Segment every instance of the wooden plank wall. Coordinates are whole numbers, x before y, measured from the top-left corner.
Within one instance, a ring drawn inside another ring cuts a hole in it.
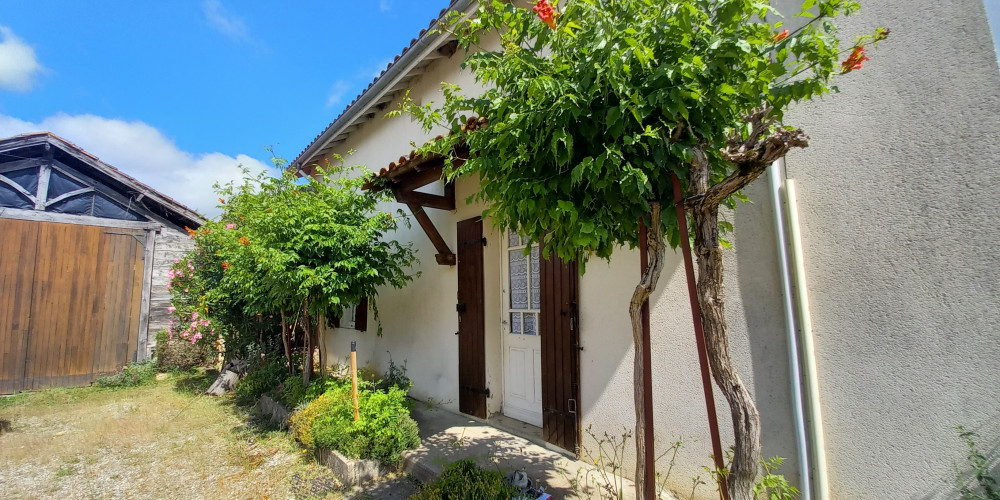
[[[168,282],[167,274],[175,259],[183,258],[187,253],[194,249],[194,241],[185,233],[168,228],[164,228],[157,234],[154,249],[152,279],[149,313],[147,348],[147,355],[151,356],[155,349],[155,336],[157,332],[167,329],[171,316],[167,309],[170,305],[170,294],[166,287]]]
[[[0,255],[0,280],[4,285],[0,308],[0,319],[17,316],[18,321],[0,322],[0,348],[4,353],[3,369],[0,373],[0,393],[86,384],[98,375],[111,372],[135,359],[137,342],[143,269],[142,253],[145,231],[139,230],[0,219],[0,234],[20,234],[17,249],[12,242]],[[31,269],[31,280],[23,276]],[[24,324],[26,310],[28,325]]]
[[[0,240],[0,394],[8,394],[23,390],[23,378],[31,309],[31,285],[34,279],[35,265],[34,260],[21,261],[20,255],[36,255],[39,225],[33,222],[0,220],[0,232],[3,236]]]

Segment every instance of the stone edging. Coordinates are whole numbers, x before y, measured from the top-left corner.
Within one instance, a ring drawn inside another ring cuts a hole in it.
[[[367,459],[355,459],[347,457],[336,451],[323,448],[317,448],[317,460],[322,464],[331,469],[342,483],[349,486],[353,486],[374,480],[386,474],[389,471],[375,460]],[[257,408],[261,413],[270,417],[271,421],[279,424],[287,429],[291,412],[280,403],[267,395],[263,395],[257,401]]]

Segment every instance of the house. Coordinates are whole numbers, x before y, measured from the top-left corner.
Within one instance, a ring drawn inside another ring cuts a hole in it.
[[[166,328],[169,319],[166,274],[174,259],[182,256],[192,247],[184,227],[198,228],[204,221],[200,215],[105,163],[66,140],[44,131],[0,140],[0,394],[54,387],[83,385],[130,362],[147,359],[154,348],[156,331]]]
[[[892,28],[892,37],[879,47],[866,68],[838,81],[841,94],[790,110],[785,118],[811,135],[810,148],[796,151],[746,192],[752,200],[731,216],[736,228],[734,250],[726,251],[726,296],[732,355],[762,414],[763,455],[787,458],[781,472],[815,498],[955,498],[955,470],[965,470],[965,450],[954,429],[959,424],[976,431],[995,465],[1000,443],[1000,306],[1000,233],[992,225],[1000,214],[1000,193],[995,186],[1000,154],[1000,73],[982,1],[874,0],[840,24],[846,38],[880,24]],[[344,328],[327,329],[324,340],[331,359],[346,357],[352,340],[357,340],[359,358],[385,370],[389,359],[406,360],[415,396],[482,419],[511,418],[533,425],[548,443],[571,454],[596,444],[592,435],[618,435],[633,428],[632,346],[627,303],[639,276],[639,252],[620,248],[608,262],[593,259],[579,277],[569,265],[524,256],[517,234],[502,234],[482,216],[483,206],[465,202],[478,188],[476,179],[462,178],[447,188],[439,183],[440,160],[410,156],[411,145],[431,138],[409,117],[385,118],[407,89],[416,102],[440,101],[440,82],[454,83],[471,92],[477,87],[448,36],[422,31],[382,74],[290,164],[305,173],[339,154],[379,172],[398,192],[399,205],[419,222],[395,235],[418,248],[420,277],[404,290],[385,289],[377,298],[383,335]],[[685,442],[671,479],[681,491],[710,464],[711,446],[681,254],[669,252],[659,288],[651,299],[655,447],[658,455],[677,439]],[[732,443],[726,401],[716,394],[723,444]],[[776,1],[781,12],[795,12],[797,2]],[[626,447],[626,473],[636,465],[631,447]],[[469,10],[470,1],[456,0],[449,8]]]

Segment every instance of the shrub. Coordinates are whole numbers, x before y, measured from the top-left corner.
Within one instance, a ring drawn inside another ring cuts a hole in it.
[[[351,405],[350,389],[348,388],[336,388],[320,395],[304,407],[294,412],[290,418],[290,428],[294,438],[311,450],[315,448],[313,436],[315,422],[319,417],[341,411],[342,407]]]
[[[162,371],[175,370],[185,371],[190,369],[207,365],[214,361],[216,353],[215,346],[208,342],[194,343],[181,339],[170,339],[167,331],[162,330],[156,334],[156,352],[157,368]]]
[[[110,388],[132,387],[144,385],[151,382],[155,379],[156,367],[151,361],[144,361],[130,364],[112,374],[101,376],[94,380],[93,386],[97,387]]]
[[[376,460],[387,465],[399,463],[401,451],[419,446],[418,426],[409,415],[404,391],[395,387],[385,391],[364,389],[359,392],[359,420],[354,421],[353,406],[350,385],[340,381],[292,416],[291,421],[294,436],[304,445],[311,449],[318,447],[336,450],[349,457]]]
[[[437,480],[424,486],[415,494],[409,497],[409,500],[447,500],[451,499],[472,500],[506,500],[518,497],[521,493],[513,487],[505,483],[503,475],[499,471],[480,468],[473,459],[465,459],[448,465]]]
[[[274,389],[279,386],[288,372],[281,362],[266,362],[253,369],[249,370],[247,375],[238,383],[235,390],[237,401],[242,404],[254,404],[260,396]]]
[[[308,404],[327,391],[344,384],[350,385],[349,380],[330,377],[322,377],[313,379],[307,387],[302,384],[302,377],[299,375],[293,375],[286,378],[279,386],[275,393],[276,399],[283,404],[286,408],[295,409],[305,404]]]

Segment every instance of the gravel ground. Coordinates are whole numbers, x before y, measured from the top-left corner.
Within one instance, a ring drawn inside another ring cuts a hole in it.
[[[109,390],[89,388],[51,390],[0,399],[0,498],[120,499],[169,498],[173,499],[224,498],[300,499],[313,498],[406,498],[415,488],[404,476],[346,491],[329,470],[315,463],[286,433],[266,427],[245,411],[233,405],[230,397],[214,398],[198,395],[209,377],[189,375],[179,376],[144,387]]]

